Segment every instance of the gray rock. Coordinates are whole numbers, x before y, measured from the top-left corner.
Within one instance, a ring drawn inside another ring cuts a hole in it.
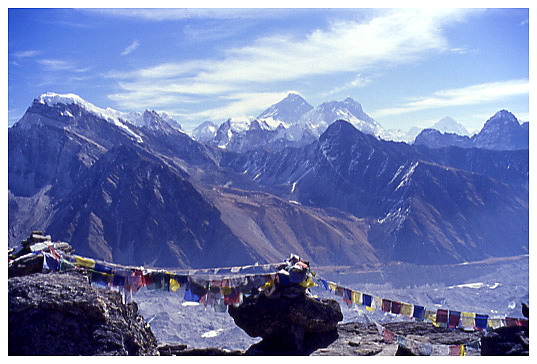
[[[296,352],[305,353],[311,350],[312,346],[322,347],[337,338],[337,323],[343,319],[341,309],[337,301],[329,299],[315,299],[292,287],[281,288],[270,296],[262,294],[246,297],[241,305],[237,307],[230,306],[228,312],[233,318],[236,324],[252,337],[262,337],[263,341],[255,345],[248,350],[247,354],[252,354],[260,352],[291,353]]]
[[[124,304],[119,292],[106,289],[96,289],[90,285],[86,276],[79,271],[46,274],[39,273],[21,277],[8,278],[8,321],[9,325],[8,344],[9,355],[158,355],[156,339],[148,326],[139,314],[136,303]]]

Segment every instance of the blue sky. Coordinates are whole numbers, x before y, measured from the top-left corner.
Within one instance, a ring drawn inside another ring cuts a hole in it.
[[[190,9],[8,9],[8,108],[10,125],[21,117],[34,98],[45,92],[74,93],[100,107],[110,107],[122,111],[141,111],[148,109],[171,112],[187,130],[206,120],[221,123],[230,117],[259,114],[267,107],[283,98],[290,91],[299,92],[313,107],[324,101],[341,100],[349,96],[361,103],[365,111],[385,127],[407,130],[412,126],[427,127],[448,114],[472,131],[481,128],[484,122],[498,110],[509,109],[522,121],[529,121],[529,11],[525,9],[255,9]]]

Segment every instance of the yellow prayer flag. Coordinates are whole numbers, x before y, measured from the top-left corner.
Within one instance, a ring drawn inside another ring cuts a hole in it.
[[[307,279],[301,282],[300,281],[300,286],[307,288],[309,288],[317,286],[309,276]]]
[[[362,305],[362,292],[352,291],[352,302],[358,305]]]
[[[408,317],[412,316],[413,310],[413,305],[406,303],[402,303],[401,305],[400,314]]]
[[[502,323],[502,319],[496,318],[489,318],[488,321],[488,326],[493,329],[496,329],[505,325]]]
[[[475,325],[475,313],[462,312],[461,315],[460,324],[458,324],[464,328],[473,328]]]
[[[81,256],[76,256],[76,265],[89,268],[94,268],[95,266],[95,262],[93,259],[80,257]]]
[[[178,281],[173,278],[171,278],[170,281],[170,289],[174,292],[176,292],[180,287],[180,283],[179,285]]]

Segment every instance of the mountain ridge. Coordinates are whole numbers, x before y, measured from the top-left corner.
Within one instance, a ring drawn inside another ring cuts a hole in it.
[[[96,257],[138,264],[158,264],[164,266],[216,266],[223,263],[218,254],[227,254],[229,265],[260,262],[283,258],[296,250],[307,258],[326,265],[374,264],[400,260],[417,263],[421,261],[454,262],[527,252],[528,208],[528,150],[508,151],[453,147],[437,149],[382,140],[360,131],[349,122],[340,120],[331,123],[320,137],[305,145],[275,149],[259,148],[238,152],[198,142],[177,128],[163,129],[128,124],[130,131],[73,103],[53,104],[34,102],[20,121],[8,130],[9,243],[14,244],[30,230],[50,230],[59,238],[77,242],[80,250]],[[267,131],[257,122],[253,132]],[[510,239],[510,244],[501,247],[501,239]],[[420,244],[426,244],[430,249],[419,250]],[[418,249],[419,255],[408,254]]]

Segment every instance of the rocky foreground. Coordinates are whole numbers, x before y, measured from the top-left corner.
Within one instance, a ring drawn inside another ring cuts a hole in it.
[[[395,343],[387,343],[378,332],[374,324],[352,323],[338,324],[326,331],[307,332],[302,336],[298,347],[280,345],[275,340],[264,340],[243,351],[230,351],[217,348],[189,348],[182,344],[158,343],[150,327],[138,312],[136,302],[124,304],[121,292],[93,287],[85,273],[78,270],[48,274],[37,273],[8,278],[9,312],[9,355],[353,355],[360,356],[383,355],[416,355],[410,350],[400,347]],[[399,335],[404,335],[415,340],[433,344],[456,345],[482,337],[481,351],[469,352],[466,355],[528,355],[528,338],[521,328],[503,328],[484,335],[482,331],[470,332],[440,328],[424,322],[401,322],[385,324],[386,328]],[[249,320],[247,310],[230,312],[238,324],[242,325]]]

